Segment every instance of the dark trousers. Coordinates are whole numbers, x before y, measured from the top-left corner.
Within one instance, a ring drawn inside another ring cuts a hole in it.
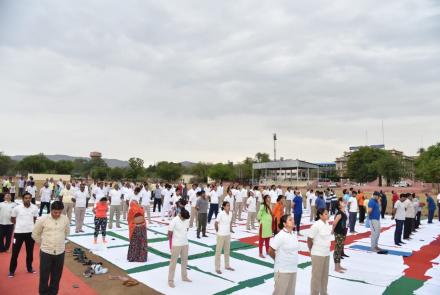
[[[361,205],[359,207],[359,221],[360,223],[364,223],[365,219],[365,217],[366,211],[365,206]]]
[[[219,209],[219,205],[217,204],[215,204],[211,203],[210,205],[208,217],[208,222],[209,224],[212,218],[212,215],[215,214],[215,218],[217,218],[218,213]]]
[[[12,224],[8,225],[0,225],[0,252],[4,252],[8,250],[9,250],[11,243],[11,239],[13,231],[14,225]]]
[[[300,231],[300,225],[302,213],[294,213],[294,219],[296,231],[299,233]]]
[[[415,230],[415,218],[411,218],[411,232],[412,234]]]
[[[328,211],[330,214],[331,210],[330,212],[331,204],[330,202],[326,202],[326,207],[327,213]]]
[[[331,214],[334,215],[336,214],[337,206],[337,201],[331,201]]]
[[[17,266],[17,260],[23,243],[25,243],[26,249],[26,264],[28,272],[33,270],[32,266],[33,258],[34,241],[31,236],[31,233],[15,233],[14,236],[14,240],[15,240],[13,244],[12,253],[10,263],[10,267],[9,269],[10,273],[15,273]]]
[[[54,295],[58,294],[59,287],[59,283],[62,275],[64,263],[64,259],[65,255],[64,253],[57,255],[51,255],[40,251],[40,269],[39,292],[40,295]]]
[[[388,203],[384,203],[382,204],[381,205],[381,216],[383,220],[385,217],[386,210],[387,204]]]
[[[350,231],[351,233],[355,231],[355,226],[357,218],[357,212],[349,212],[349,223]]]
[[[31,203],[35,205],[36,204],[36,200],[35,197],[31,199]]]
[[[432,223],[434,217],[435,209],[432,209],[428,210],[428,223]]]
[[[403,243],[402,242],[402,233],[404,222],[404,220],[397,220],[396,218],[396,226],[394,236],[394,240],[395,244]]]
[[[153,211],[154,213],[156,209],[156,204],[158,207],[158,211],[161,212],[161,208],[162,204],[161,199],[157,198],[154,198]]]
[[[403,237],[404,239],[408,239],[411,233],[411,218],[405,218],[404,225],[403,233]]]
[[[42,216],[43,208],[46,207],[47,209],[47,214],[51,213],[50,212],[50,202],[41,202],[40,207],[39,216]]]
[[[103,238],[104,237],[106,236],[107,218],[99,218],[95,217],[94,219],[95,229],[94,233],[94,237],[97,238],[99,234],[100,231],[101,233]]]
[[[201,236],[200,235],[200,233],[201,231],[203,235],[206,235],[207,217],[207,213],[198,213],[198,217],[197,232],[197,237]]]
[[[24,193],[24,188],[19,188],[19,197],[22,197]]]
[[[420,225],[421,216],[421,212],[419,212],[421,211],[417,212],[415,219],[415,229],[418,229]]]

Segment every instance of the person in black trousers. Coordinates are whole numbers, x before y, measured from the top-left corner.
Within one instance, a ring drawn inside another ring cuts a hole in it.
[[[68,235],[70,230],[69,221],[66,215],[62,214],[64,207],[63,203],[60,201],[54,201],[51,206],[51,213],[38,220],[32,233],[32,237],[40,246],[40,269],[39,292],[40,295],[54,295],[58,294],[59,286],[63,270],[65,254],[65,240]]]
[[[4,198],[6,198],[4,202],[0,203],[0,253],[8,251],[10,247],[11,243],[11,239],[14,227],[14,225],[11,221],[11,215],[13,208],[18,205],[10,200],[12,199],[11,194],[6,194]]]
[[[14,236],[14,240],[11,257],[8,277],[13,278],[17,267],[17,261],[23,242],[26,246],[26,264],[28,273],[35,273],[32,267],[33,257],[34,241],[31,236],[34,225],[38,215],[38,209],[36,205],[31,204],[32,195],[26,192],[23,196],[23,204],[16,206],[13,210],[11,214],[11,222],[16,224]]]
[[[158,206],[158,211],[161,212],[162,200],[162,190],[161,190],[159,185],[156,185],[156,190],[154,192],[154,199],[153,212],[157,211],[156,210],[156,206]]]
[[[380,191],[381,203],[381,218],[384,219],[385,217],[386,210],[387,206],[387,198],[386,194],[382,191]]]

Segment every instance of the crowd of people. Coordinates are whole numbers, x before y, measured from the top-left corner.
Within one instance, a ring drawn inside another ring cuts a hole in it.
[[[64,261],[65,241],[69,233],[73,214],[75,218],[75,232],[82,234],[86,209],[92,207],[95,229],[92,242],[96,245],[101,234],[102,243],[107,244],[106,229],[121,228],[121,218],[129,224],[129,244],[127,260],[131,262],[145,262],[148,258],[147,226],[151,223],[150,206],[153,212],[159,211],[161,222],[168,222],[168,234],[171,256],[169,265],[168,284],[173,289],[176,264],[180,257],[182,282],[192,282],[187,273],[189,244],[188,231],[195,227],[197,239],[207,238],[207,225],[213,222],[216,233],[215,272],[222,275],[221,256],[223,252],[225,270],[234,271],[230,264],[230,252],[231,236],[237,221],[242,221],[243,212],[247,212],[246,229],[250,231],[257,228],[259,257],[265,259],[267,255],[274,259],[275,283],[274,294],[294,294],[298,259],[298,239],[301,235],[301,221],[304,210],[308,211],[313,224],[308,232],[307,243],[311,256],[312,263],[311,294],[327,294],[331,241],[335,240],[333,258],[336,272],[343,273],[347,270],[341,264],[341,260],[349,256],[344,253],[344,242],[348,234],[356,234],[356,221],[371,228],[371,251],[381,253],[385,250],[378,247],[380,232],[380,220],[384,218],[387,205],[387,195],[382,191],[377,191],[370,196],[360,190],[344,189],[340,197],[331,189],[320,191],[308,190],[304,198],[299,188],[287,187],[284,191],[281,186],[248,186],[234,183],[225,188],[221,182],[208,185],[158,184],[123,182],[94,182],[90,184],[84,180],[67,181],[47,179],[42,187],[38,190],[33,179],[21,177],[18,181],[18,191],[12,178],[3,178],[0,208],[0,252],[9,251],[13,234],[12,254],[9,269],[9,278],[14,277],[22,244],[26,245],[26,265],[28,273],[36,273],[32,265],[34,242],[40,244],[40,294],[57,294]],[[396,222],[394,241],[397,247],[405,244],[402,240],[409,240],[420,225],[422,203],[415,194],[397,194],[392,191],[392,217]],[[440,193],[436,201],[427,193],[428,223],[432,222],[437,203],[440,212]],[[329,223],[330,215],[334,215],[333,224]],[[39,209],[36,204],[37,194],[40,200]]]

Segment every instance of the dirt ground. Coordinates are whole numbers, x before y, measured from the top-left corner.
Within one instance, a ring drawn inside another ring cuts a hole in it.
[[[139,285],[130,287],[123,286],[121,280],[109,280],[109,275],[116,275],[127,276],[127,274],[121,269],[93,254],[89,252],[86,252],[87,258],[95,262],[103,262],[103,267],[108,268],[109,270],[108,274],[99,275],[95,275],[90,278],[85,278],[82,274],[86,268],[86,267],[74,260],[74,257],[71,252],[76,247],[81,247],[74,243],[70,242],[66,245],[66,251],[71,253],[66,253],[65,262],[65,267],[68,267],[73,273],[82,278],[84,282],[100,294],[113,295],[118,295],[122,294],[127,295],[143,295],[147,294],[150,295],[162,294],[140,283]],[[84,247],[83,251],[87,251]]]

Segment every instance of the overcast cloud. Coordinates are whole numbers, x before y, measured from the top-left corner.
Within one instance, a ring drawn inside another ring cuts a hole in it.
[[[38,153],[86,156],[93,150],[101,151],[105,157],[124,159],[138,155],[148,164],[159,160],[180,161],[239,161],[258,152],[273,153],[272,132],[278,132],[278,156],[316,162],[332,161],[351,145],[382,143],[381,119],[385,126],[385,145],[413,155],[421,145],[427,146],[440,140],[440,2],[434,1],[228,1],[0,1],[0,92],[2,131],[0,149],[9,155]]]

